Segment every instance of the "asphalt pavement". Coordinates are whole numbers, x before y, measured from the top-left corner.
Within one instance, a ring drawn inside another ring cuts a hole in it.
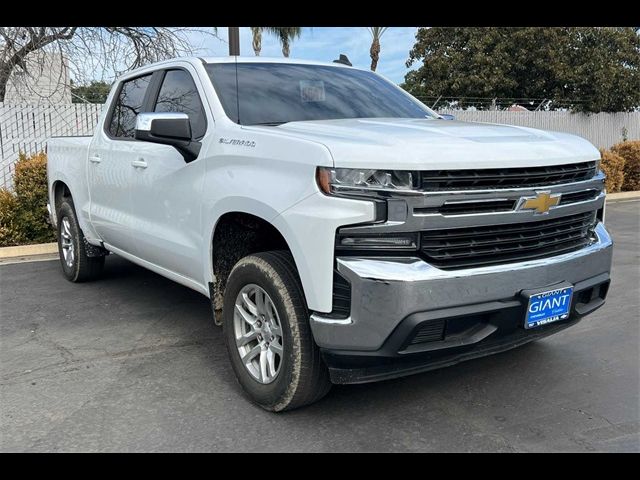
[[[212,324],[207,298],[115,256],[108,257],[103,280],[85,284],[72,284],[63,279],[57,260],[0,265],[0,451],[452,451],[640,451],[640,201],[608,203],[606,220],[615,242],[613,280],[606,305],[573,327],[548,338],[511,351],[432,372],[375,384],[335,387],[327,397],[313,406],[282,414],[270,414],[251,404],[242,394],[228,362],[221,330]]]

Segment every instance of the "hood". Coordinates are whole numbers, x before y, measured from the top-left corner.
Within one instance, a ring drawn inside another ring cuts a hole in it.
[[[585,139],[572,135],[515,126],[434,119],[343,119],[335,120],[291,122],[275,127],[250,127],[255,128],[269,128],[284,134],[324,144],[330,151],[336,167],[414,169],[418,170],[517,167],[535,165],[540,166],[587,161],[600,158],[599,151]]]

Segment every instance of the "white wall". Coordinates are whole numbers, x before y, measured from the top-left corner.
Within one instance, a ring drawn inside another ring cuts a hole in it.
[[[68,63],[67,59],[59,53],[37,51],[27,56],[25,70],[19,67],[14,68],[10,79],[7,85],[7,90],[5,96],[5,103],[52,104],[71,104],[71,92]]]

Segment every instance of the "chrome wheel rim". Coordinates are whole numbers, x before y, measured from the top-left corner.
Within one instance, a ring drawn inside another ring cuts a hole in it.
[[[61,231],[60,236],[62,252],[64,261],[68,268],[72,268],[74,263],[75,257],[74,247],[72,238],[71,231],[70,223],[68,217],[63,217],[61,225]]]
[[[234,331],[237,349],[243,364],[246,369],[255,380],[262,384],[269,384],[275,380],[281,368],[283,361],[283,347],[282,328],[278,313],[271,299],[264,289],[254,284],[248,284],[240,290],[235,301],[234,318]]]

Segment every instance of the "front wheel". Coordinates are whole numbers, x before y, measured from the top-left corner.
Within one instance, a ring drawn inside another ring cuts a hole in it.
[[[300,407],[317,401],[327,393],[331,386],[327,369],[323,362],[318,348],[313,339],[308,320],[309,316],[300,280],[290,253],[281,250],[250,255],[240,260],[229,275],[224,294],[223,323],[224,335],[233,369],[240,384],[251,399],[265,409],[276,412]]]

